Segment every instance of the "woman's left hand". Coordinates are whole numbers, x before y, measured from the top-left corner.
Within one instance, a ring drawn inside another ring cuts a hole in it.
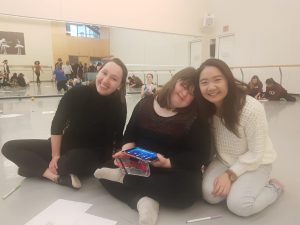
[[[214,188],[212,194],[216,197],[226,197],[228,194],[230,190],[231,186],[231,182],[227,173],[225,173],[215,179],[214,184]]]
[[[167,168],[171,168],[172,166],[169,158],[166,158],[162,155],[158,153],[157,154],[158,159],[154,161],[150,164],[152,164],[152,166],[156,167]]]

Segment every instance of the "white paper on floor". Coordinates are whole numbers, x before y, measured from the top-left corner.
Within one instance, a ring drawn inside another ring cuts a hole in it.
[[[24,225],[74,225],[77,220],[78,220],[80,216],[85,213],[86,210],[92,206],[91,204],[84,203],[80,202],[70,201],[62,199],[58,199],[52,204],[32,219],[27,223]]]
[[[66,200],[62,199],[58,199],[48,207],[37,215],[32,219],[24,225],[88,225],[116,225],[118,222],[107,219],[95,216],[85,213],[92,205],[87,203]]]
[[[96,216],[85,213],[83,214],[82,214],[80,218],[73,224],[76,225],[116,225],[117,223],[117,221],[113,221],[113,220],[106,219]]]

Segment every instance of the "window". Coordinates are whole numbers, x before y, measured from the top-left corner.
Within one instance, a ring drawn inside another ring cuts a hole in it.
[[[80,24],[66,23],[66,34],[75,37],[82,37],[89,38],[100,39],[100,28],[97,26]]]

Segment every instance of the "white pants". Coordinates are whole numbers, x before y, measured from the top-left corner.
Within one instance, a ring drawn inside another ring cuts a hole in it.
[[[265,208],[271,204],[276,201],[279,196],[278,190],[272,185],[269,185],[269,178],[272,168],[272,164],[262,165],[255,171],[250,171],[243,174],[232,184],[230,191],[227,197],[227,203],[228,209],[232,212],[237,215],[246,217],[252,215],[261,211]],[[210,163],[204,174],[202,186],[203,197],[208,203],[215,204],[220,202],[224,200],[224,197],[215,197],[212,195],[214,179],[222,174],[229,168],[220,161],[221,160],[216,159]]]

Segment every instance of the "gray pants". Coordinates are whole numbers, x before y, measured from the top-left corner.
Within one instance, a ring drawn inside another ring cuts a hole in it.
[[[257,170],[253,171],[249,171],[241,175],[232,185],[229,193],[227,197],[215,197],[212,195],[214,180],[219,176],[223,174],[228,168],[227,166],[223,164],[220,160],[216,159],[210,163],[204,174],[203,181],[202,185],[203,197],[208,203],[215,204],[227,199],[227,206],[230,211],[237,215],[246,217],[252,215],[261,211],[265,208],[271,204],[276,201],[279,196],[278,190],[274,186],[269,184],[269,178],[272,168],[272,164],[265,165],[261,165]]]

